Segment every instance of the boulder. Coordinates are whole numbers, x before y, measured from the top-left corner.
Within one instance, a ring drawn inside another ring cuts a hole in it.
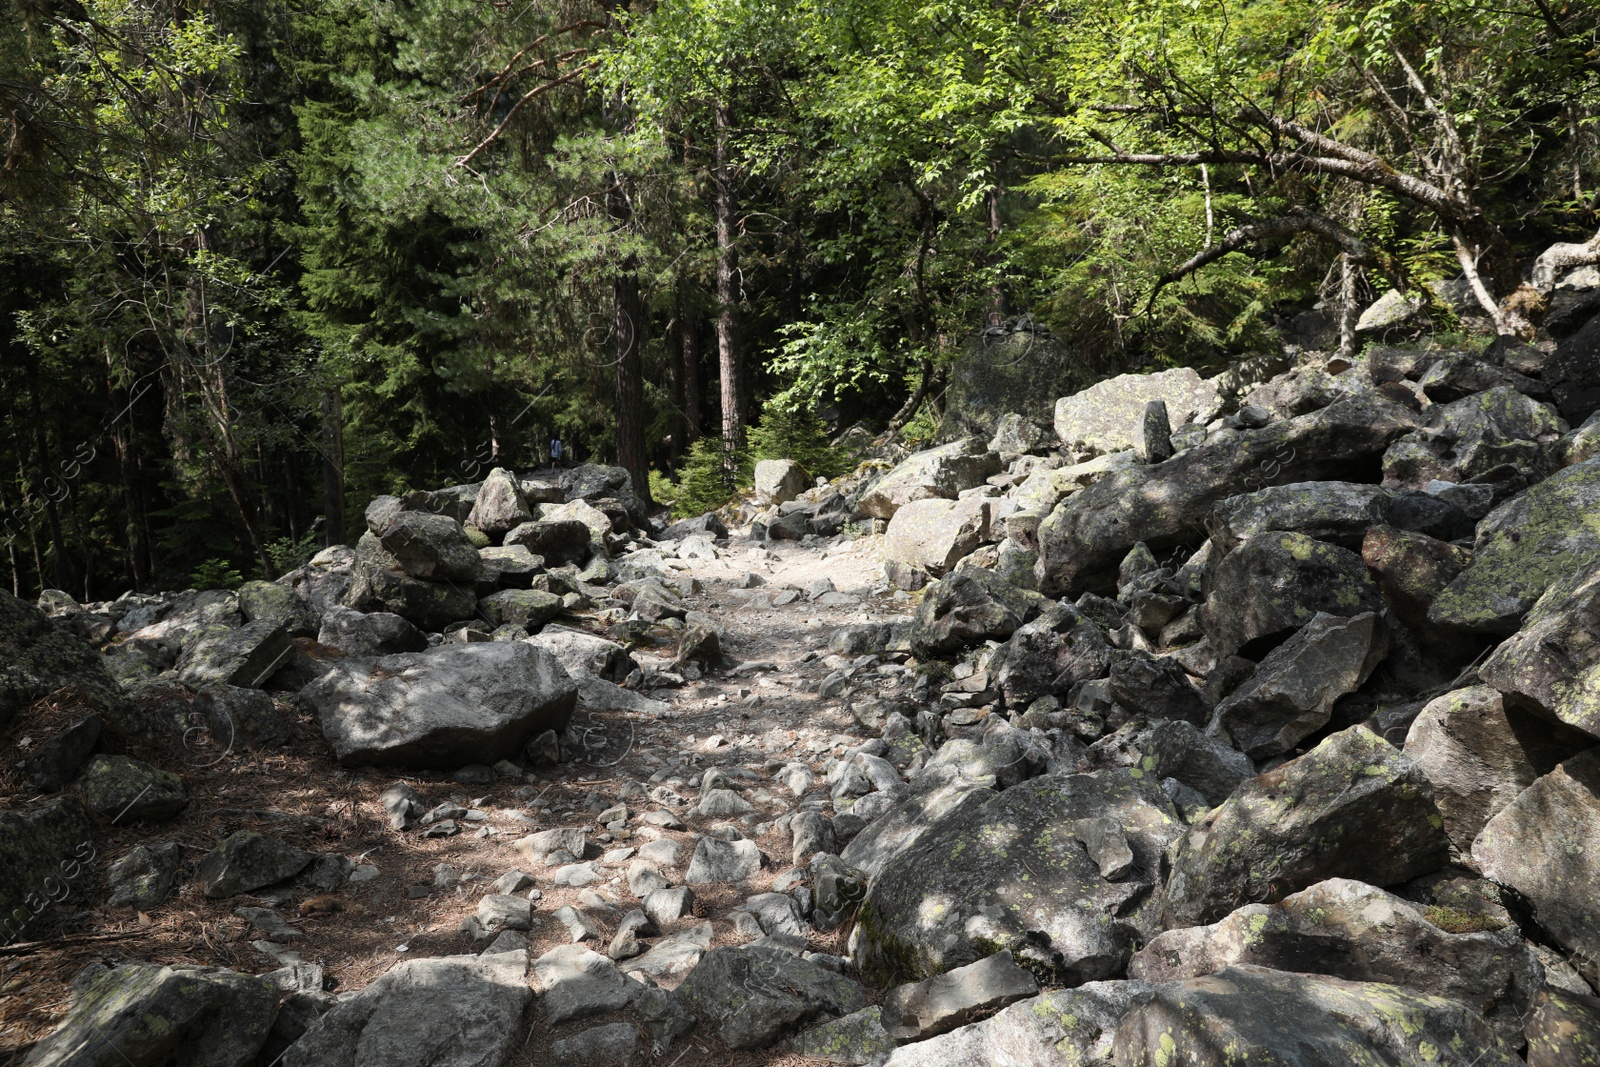
[[[1528,1067],[1588,1067],[1596,1062],[1600,1051],[1600,998],[1547,987],[1540,991],[1534,1012],[1525,1031],[1528,1043],[1526,1060]]]
[[[758,873],[763,864],[763,856],[755,842],[747,839],[724,841],[708,835],[701,837],[697,844],[684,879],[688,886],[743,882]]]
[[[856,982],[778,948],[748,946],[740,948],[722,947],[708,952],[678,989],[679,996],[708,1020],[726,1046],[736,1050],[766,1047],[790,1031],[823,1015],[842,1016],[866,1008],[866,997]]]
[[[495,585],[505,588],[529,588],[537,575],[544,571],[545,559],[518,543],[504,546],[479,548],[478,553],[483,565],[482,583]]]
[[[1037,421],[1014,412],[1002,416],[995,425],[994,433],[988,444],[988,451],[1003,455],[1010,454],[1021,455],[1041,450],[1049,446],[1053,434]]]
[[[1510,370],[1464,354],[1450,353],[1438,358],[1418,380],[1418,387],[1434,404],[1446,404],[1496,388],[1508,387],[1534,399],[1549,400],[1549,392],[1541,383]]]
[[[1073,605],[1059,603],[1050,605],[1035,619],[1019,627],[990,659],[989,673],[992,684],[1002,693],[1009,708],[1024,709],[1041,697],[1066,694],[1078,682],[1104,677],[1110,668],[1111,648],[1099,627]]]
[[[1518,703],[1600,740],[1600,642],[1600,566],[1556,581],[1530,611],[1521,630],[1498,647],[1478,670],[1480,678]]]
[[[557,946],[538,958],[533,964],[533,975],[542,992],[546,1021],[552,1025],[616,1011],[626,1007],[643,989],[640,983],[624,975],[610,959],[579,944]]]
[[[1219,561],[1207,583],[1207,596],[1202,609],[1202,624],[1213,646],[1220,654],[1258,658],[1323,612],[1344,618],[1383,611],[1383,601],[1360,556],[1348,550],[1295,533],[1268,532],[1252,536]]]
[[[622,645],[587,632],[551,624],[536,634],[525,639],[527,643],[543,649],[555,657],[570,676],[576,679],[590,677],[621,683],[638,665]]]
[[[681,540],[694,535],[709,535],[714,539],[728,538],[729,532],[724,522],[712,511],[697,517],[681,520],[668,526],[655,536],[657,541]]]
[[[1156,399],[1146,403],[1142,417],[1139,436],[1134,445],[1135,454],[1140,461],[1146,463],[1161,463],[1172,456],[1174,448],[1171,438],[1172,430],[1167,406],[1164,400]]]
[[[386,612],[399,615],[427,630],[437,632],[449,624],[473,617],[476,612],[476,597],[472,587],[450,583],[426,581],[404,574],[397,565],[391,567],[376,559],[359,555],[351,570],[351,582],[343,600],[344,606],[363,612]]]
[[[1106,379],[1077,394],[1057,400],[1054,413],[1054,426],[1060,442],[1068,449],[1115,452],[1134,448],[1141,436],[1145,410],[1149,401],[1164,401],[1171,422],[1209,422],[1219,406],[1216,382],[1202,380],[1192,368],[1180,368],[1152,374],[1126,374]]]
[[[758,460],[754,472],[754,489],[758,503],[765,505],[781,504],[796,498],[811,486],[811,479],[800,464],[791,459]]]
[[[493,468],[479,489],[472,510],[465,521],[480,530],[494,540],[498,540],[518,525],[529,521],[533,516],[518,480],[512,473],[502,468]]]
[[[59,896],[95,855],[85,806],[77,796],[59,796],[40,805],[0,811],[0,941],[7,942],[18,939],[30,921],[44,910],[44,902]]]
[[[1271,903],[1329,877],[1348,877],[1381,886],[1393,885],[1438,869],[1448,861],[1449,844],[1427,780],[1415,763],[1362,725],[1331,735],[1313,750],[1241,785],[1228,800],[1190,827],[1175,851],[1165,906],[1170,925],[1193,926],[1216,921],[1246,902]]]
[[[1402,1067],[1423,1063],[1446,1067],[1516,1067],[1521,1059],[1478,1012],[1456,1001],[1386,983],[1357,982],[1239,964],[1215,974],[1157,986],[1149,1000],[1135,1004],[1119,1024],[1114,1040],[1117,1067],[1171,1064],[1187,1067],[1228,1067],[1240,1063],[1297,1065],[1369,1064]]]
[[[884,1027],[881,1008],[870,1006],[835,1020],[824,1022],[805,1031],[781,1046],[782,1051],[825,1062],[856,1065],[879,1064],[895,1050],[895,1040]]]
[[[1417,425],[1414,413],[1380,398],[1362,397],[1337,403],[1314,413],[1239,432],[1238,436],[1190,448],[1159,465],[1128,467],[1105,476],[1062,501],[1038,528],[1040,590],[1047,596],[1076,595],[1087,590],[1104,591],[1113,586],[1119,563],[1136,541],[1143,541],[1158,555],[1203,537],[1205,520],[1216,505],[1225,499],[1271,485],[1327,479],[1374,480],[1374,462],[1395,438]]]
[[[142,910],[152,909],[164,902],[174,886],[181,857],[179,843],[171,841],[138,845],[110,866],[107,873],[107,882],[112,891],[106,903],[112,908],[130,906]]]
[[[372,660],[344,660],[302,690],[300,698],[316,712],[323,731],[340,763],[377,766],[422,766],[454,769],[464,764],[514,758],[532,738],[547,730],[565,730],[576,702],[576,686],[552,654],[520,641],[444,646],[420,653],[392,655]]]
[[[504,589],[478,600],[479,614],[493,626],[516,625],[530,631],[537,630],[561,613],[564,607],[562,597],[550,592],[533,589]]]
[[[1181,830],[1170,803],[1152,779],[1121,770],[1036,777],[979,802],[956,805],[886,864],[872,880],[856,922],[857,965],[869,980],[933,977],[1005,949],[1036,972],[1071,984],[1119,975],[1150,916],[1142,906],[1159,878],[1163,853]],[[1115,882],[1107,879],[1073,832],[1076,821],[1101,815],[1117,820],[1135,856],[1131,871]]]
[[[884,1067],[988,1067],[1108,1067],[1113,1061],[1113,1041],[1118,1023],[1132,1005],[1150,997],[1152,988],[1138,981],[1090,982],[1070,990],[1056,990],[1013,1004],[992,1017],[928,1040],[901,1046],[888,1059]]]
[[[1593,739],[1510,705],[1498,690],[1485,686],[1473,686],[1440,696],[1426,705],[1411,726],[1405,742],[1405,754],[1415,761],[1431,783],[1446,832],[1459,851],[1466,853],[1486,823],[1540,777],[1553,771],[1558,763],[1595,743]]]
[[[1335,701],[1360,687],[1389,651],[1388,626],[1372,611],[1345,619],[1319,611],[1308,623],[1261,661],[1252,676],[1216,707],[1214,720],[1243,752],[1256,760],[1285,753],[1330,722]]]
[[[240,830],[229,836],[202,859],[197,873],[207,899],[220,899],[272,885],[295,876],[307,867],[315,857],[310,853],[252,831]]]
[[[1249,904],[1213,925],[1161,932],[1132,958],[1128,977],[1157,984],[1206,975],[1240,964],[1367,982],[1385,982],[1435,994],[1464,1004],[1486,1017],[1501,1037],[1514,1044],[1521,1036],[1523,1019],[1542,981],[1538,965],[1514,924],[1465,932],[1449,932],[1428,919],[1431,913],[1445,919],[1449,909],[1428,908],[1361,882],[1338,878],[1326,880],[1273,904]]]
[[[92,811],[115,824],[142,822],[163,822],[175,817],[189,801],[181,777],[127,756],[99,755],[91,760],[81,779],[84,800]]]
[[[1038,985],[1031,974],[1017,964],[1009,951],[1002,951],[976,962],[923,981],[899,986],[890,990],[884,999],[883,1014],[889,1034],[901,1041],[917,1041],[947,1032],[1038,993]]]
[[[53,1033],[38,1043],[19,1063],[39,1067],[250,1067],[268,1036],[278,1013],[279,991],[270,981],[219,968],[129,962],[112,967],[93,962],[74,979],[67,1017]]]
[[[1546,474],[1553,466],[1553,446],[1562,432],[1556,412],[1548,405],[1531,399],[1507,386],[1430,408],[1424,426],[1396,440],[1383,456],[1383,485],[1393,488],[1425,489],[1430,481],[1468,482],[1506,464]]]
[[[336,648],[351,656],[377,656],[406,652],[421,652],[429,646],[426,636],[401,615],[380,611],[366,613],[335,605],[325,613],[317,637],[318,643]]]
[[[1136,719],[1155,720],[1182,720],[1197,724],[1205,722],[1207,709],[1201,694],[1188,679],[1182,667],[1171,658],[1153,656],[1146,652],[1134,650],[1111,652],[1108,686],[1110,695],[1115,704]]]
[[[1600,406],[1600,317],[1592,317],[1583,327],[1560,343],[1555,353],[1545,361],[1542,378],[1551,391],[1556,407],[1564,418],[1575,424],[1585,419]]]
[[[982,484],[1000,469],[999,456],[987,450],[979,438],[964,438],[941,446],[912,455],[874,484],[857,506],[860,511],[874,518],[891,519],[899,508],[915,500],[934,498],[954,499],[962,491]]]
[[[1092,383],[1095,375],[1081,352],[1025,317],[1011,324],[986,327],[969,338],[955,362],[949,367],[942,429],[948,434],[987,435],[1008,413],[1018,413],[1031,421],[1049,425],[1055,398],[1065,396]]]
[[[932,498],[913,501],[899,508],[889,522],[883,541],[882,553],[884,560],[924,569],[935,578],[943,575],[990,537],[990,520],[993,501],[989,498],[970,496],[955,500]]]
[[[1009,585],[988,571],[975,570],[953,574],[929,586],[924,593],[910,627],[908,639],[914,653],[922,657],[952,652],[987,639],[1003,639],[1011,636],[1034,613],[1039,596]]]
[[[1416,294],[1404,294],[1395,289],[1390,289],[1362,311],[1355,325],[1355,333],[1380,333],[1403,325],[1416,317],[1425,305],[1424,297]]]
[[[1255,767],[1249,757],[1219,740],[1201,732],[1195,725],[1181,720],[1170,720],[1156,724],[1146,744],[1147,758],[1145,769],[1160,779],[1174,779],[1199,793],[1208,804],[1216,805],[1227,799],[1242,783],[1255,776]]]
[[[1385,525],[1376,525],[1367,531],[1360,550],[1363,561],[1375,577],[1384,599],[1398,619],[1423,635],[1438,640],[1438,629],[1428,621],[1429,609],[1438,596],[1472,561],[1472,553],[1468,550],[1420,533],[1404,531]]]
[[[6,726],[16,714],[35,701],[69,685],[75,688],[84,701],[103,713],[122,711],[127,699],[107,668],[103,659],[79,637],[53,625],[42,610],[0,590],[0,646],[8,650],[0,663],[0,727]]]
[[[44,793],[59,791],[78,774],[90,757],[100,737],[102,729],[102,717],[97,713],[90,713],[71,722],[53,737],[35,747],[28,756],[16,763],[17,770],[24,775],[35,790]]]
[[[1517,632],[1524,616],[1555,580],[1600,566],[1600,530],[1576,518],[1600,511],[1600,459],[1568,467],[1496,508],[1479,523],[1472,561],[1434,600],[1428,618],[1436,624],[1477,633],[1508,635]]]
[[[277,582],[251,581],[243,584],[238,590],[240,613],[246,622],[266,622],[282,624],[290,637],[315,636],[319,624],[316,611],[289,586]]]
[[[220,629],[206,633],[188,647],[177,662],[179,679],[193,689],[217,683],[252,688],[259,687],[292,658],[295,647],[281,623],[259,621],[234,629]]]
[[[875,878],[895,858],[910,849],[944,819],[967,807],[981,806],[993,796],[992,777],[985,783],[957,780],[918,790],[862,830],[851,839],[839,856],[843,863]]]
[[[1325,480],[1274,486],[1220,501],[1206,518],[1206,528],[1219,559],[1248,538],[1267,531],[1293,532],[1358,551],[1368,528],[1386,522],[1393,493],[1378,486]]]
[[[200,689],[194,700],[194,711],[204,719],[213,742],[226,750],[241,748],[257,751],[279,748],[288,743],[292,735],[289,721],[277,708],[270,696],[261,690],[216,684]]]
[[[540,519],[522,523],[506,534],[505,545],[515,547],[522,547],[552,564],[581,563],[589,556],[594,533],[589,524],[578,518]]]
[[[507,1063],[526,1040],[525,1018],[534,995],[524,979],[529,964],[525,950],[475,956],[466,955],[407,960],[396,964],[364,989],[344,996],[282,1056],[283,1067],[474,1067]]]
[[[415,578],[439,581],[475,582],[483,574],[483,564],[477,548],[467,537],[460,523],[448,516],[411,511],[401,513],[377,535],[380,544],[399,564],[406,574]]]
[[[1472,858],[1487,878],[1515,889],[1531,907],[1540,926],[1565,948],[1593,960],[1600,956],[1600,902],[1593,888],[1600,883],[1600,850],[1594,846],[1600,839],[1600,750],[1599,746],[1564,761],[1555,770],[1535,781],[1489,821],[1472,844]]]

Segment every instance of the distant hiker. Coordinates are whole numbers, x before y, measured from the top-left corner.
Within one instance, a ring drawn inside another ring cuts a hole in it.
[[[558,437],[551,439],[550,446],[551,464],[553,468],[562,466],[562,443]]]

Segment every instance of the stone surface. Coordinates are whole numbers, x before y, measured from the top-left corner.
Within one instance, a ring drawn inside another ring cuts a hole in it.
[[[8,653],[0,660],[0,728],[9,723],[16,713],[35,701],[69,685],[76,687],[93,708],[103,713],[120,711],[126,700],[121,688],[106,668],[105,661],[80,637],[54,626],[42,610],[0,590],[0,644]]]
[[[1472,845],[1472,858],[1486,877],[1515,889],[1529,903],[1539,924],[1563,946],[1592,960],[1600,957],[1600,900],[1594,889],[1600,882],[1600,824],[1600,747],[1570,758],[1532,784],[1487,823]]]
[[[1450,692],[1431,701],[1414,720],[1405,741],[1405,754],[1414,760],[1432,784],[1437,805],[1452,843],[1465,854],[1487,822],[1541,776],[1550,773],[1560,761],[1593,745],[1593,739],[1508,704],[1500,692],[1487,686],[1475,686]]]
[[[416,578],[438,581],[474,582],[483,574],[483,564],[477,549],[467,537],[460,523],[449,516],[412,511],[401,513],[376,535],[381,545],[399,564],[406,574]]]
[[[822,1062],[855,1065],[879,1064],[895,1050],[896,1042],[884,1027],[881,1008],[872,1006],[810,1028],[783,1045],[783,1050]]]
[[[250,1067],[268,1036],[278,1011],[279,992],[270,982],[220,968],[189,966],[166,967],[135,962],[113,967],[93,963],[75,978],[68,1015],[58,1028],[17,1062],[33,1067]]]
[[[1172,778],[1197,791],[1212,805],[1220,804],[1243,782],[1255,776],[1255,768],[1249,757],[1219,740],[1204,734],[1192,724],[1181,721],[1167,721],[1156,725],[1145,748],[1155,764],[1147,768],[1160,779]]]
[[[1139,910],[1159,876],[1162,854],[1182,829],[1167,799],[1152,780],[1121,769],[1090,774],[1057,774],[1031,779],[978,803],[956,806],[883,867],[871,882],[857,921],[857,963],[868,980],[932,977],[1005,949],[1035,971],[1069,982],[1093,981],[1119,974],[1139,936]],[[1117,882],[1108,882],[1072,831],[1077,819],[1108,816],[1120,824],[1136,857],[1133,871]]]
[[[1415,763],[1362,725],[1333,734],[1311,751],[1241,785],[1228,800],[1188,829],[1175,852],[1164,905],[1170,925],[1191,926],[1214,922],[1247,902],[1271,903],[1329,877],[1347,877],[1382,886],[1400,883],[1442,867],[1448,861],[1448,841],[1427,780]]]
[[[439,631],[451,623],[470,618],[476,613],[476,599],[473,588],[463,584],[426,581],[406,575],[386,552],[380,558],[373,558],[358,545],[357,558],[352,568],[350,585],[343,599],[343,605],[361,612],[384,612],[396,614],[429,631]]]
[[[885,1067],[1110,1067],[1116,1027],[1130,1006],[1151,996],[1151,986],[1135,981],[1090,982],[1071,990],[1056,990],[1009,1006],[993,1017],[928,1040],[902,1046],[888,1058]]]
[[[1576,424],[1600,407],[1600,359],[1600,318],[1591,318],[1581,329],[1561,342],[1553,356],[1546,362],[1542,376],[1551,390],[1557,407],[1564,418]]]
[[[316,611],[288,585],[275,582],[251,581],[243,584],[238,590],[240,613],[246,622],[264,621],[283,625],[290,637],[315,636],[319,624]]]
[[[1278,485],[1222,500],[1213,508],[1206,520],[1206,528],[1219,559],[1248,538],[1267,531],[1290,531],[1359,551],[1368,528],[1388,521],[1392,492],[1373,485],[1334,481],[1320,481]]]
[[[85,770],[80,783],[84,798],[91,811],[115,823],[162,822],[175,817],[189,801],[181,777],[127,756],[100,755],[93,758]]]
[[[590,633],[552,624],[526,639],[527,643],[551,652],[573,678],[593,677],[612,682],[623,682],[636,667],[635,661],[622,645]]]
[[[131,906],[143,910],[151,909],[164,902],[174,885],[181,856],[180,847],[177,842],[168,841],[138,845],[108,868],[107,881],[112,891],[106,903],[111,907]]]
[[[1438,628],[1429,623],[1428,610],[1438,596],[1471,562],[1472,554],[1469,550],[1419,533],[1404,531],[1385,525],[1378,525],[1368,529],[1361,548],[1362,559],[1376,578],[1383,597],[1400,620],[1422,634],[1433,637]]]
[[[1508,387],[1495,389],[1429,409],[1424,425],[1394,442],[1383,457],[1383,484],[1392,488],[1425,489],[1434,479],[1460,483],[1473,480],[1504,464],[1547,473],[1553,465],[1547,455],[1561,433],[1555,410]]]
[[[1171,437],[1172,429],[1166,401],[1156,398],[1146,403],[1141,419],[1140,432],[1134,444],[1135,454],[1142,463],[1160,463],[1171,457],[1174,451]]]
[[[300,697],[315,710],[325,735],[341,763],[381,766],[429,766],[453,769],[467,763],[516,757],[530,739],[546,730],[564,730],[576,701],[576,687],[552,654],[520,642],[436,647],[426,652],[342,662],[303,690]]]
[[[1430,1063],[1443,1067],[1514,1067],[1521,1062],[1513,1047],[1499,1038],[1479,1014],[1455,1001],[1385,983],[1365,983],[1235,965],[1216,974],[1158,986],[1148,1001],[1134,1005],[1119,1025],[1114,1041],[1117,1067],[1158,1067],[1164,1063],[1189,1067],[1230,1067],[1236,1063],[1299,1065],[1367,1064],[1400,1067]]]
[[[197,874],[207,898],[219,899],[265,887],[292,877],[307,867],[315,857],[310,853],[250,830],[240,830],[229,836],[201,860]]]
[[[1526,1029],[1528,1044],[1526,1060],[1528,1067],[1593,1067],[1600,1062],[1600,998],[1549,988],[1540,991],[1536,1007]]]
[[[684,879],[691,886],[744,881],[754,876],[761,868],[763,857],[756,843],[747,839],[729,842],[705,835],[697,844]]]
[[[1555,580],[1600,566],[1600,531],[1593,524],[1573,521],[1575,516],[1600,513],[1600,460],[1593,460],[1566,468],[1496,508],[1479,524],[1472,561],[1433,602],[1428,617],[1435,623],[1473,632],[1501,635],[1516,633],[1524,616]]]
[[[524,979],[528,964],[526,951],[477,956],[452,956],[401,961],[364,989],[340,1000],[283,1055],[282,1067],[475,1067],[507,1063],[524,1041],[524,1020],[534,995]]]
[[[466,521],[496,541],[519,524],[529,521],[533,516],[516,475],[502,468],[493,468],[478,490],[473,507]]]
[[[884,999],[883,1012],[886,1027],[894,1038],[901,1041],[916,1041],[947,1032],[1038,993],[1038,985],[1030,973],[1018,965],[1009,951],[1002,951],[976,962],[920,982],[901,985],[890,990]]]
[[[261,690],[214,684],[201,689],[196,695],[192,708],[205,720],[213,743],[229,751],[248,750],[254,752],[279,748],[291,741],[292,729],[288,719],[275,705],[271,697]]]
[[[1336,700],[1360,687],[1389,651],[1388,628],[1377,614],[1370,612],[1346,618],[1318,612],[1308,623],[1261,661],[1253,675],[1215,708],[1215,720],[1242,751],[1255,760],[1282,754],[1328,723]]]
[[[1424,305],[1424,301],[1420,296],[1404,294],[1395,289],[1390,289],[1362,311],[1355,325],[1356,333],[1378,333],[1404,325],[1418,314]]]
[[[82,801],[76,796],[59,796],[39,805],[0,812],[0,937],[7,942],[17,938],[44,909],[44,902],[61,893],[61,888],[85,871],[95,852],[88,816]]]
[[[1445,909],[1430,909],[1358,881],[1329,879],[1271,905],[1249,904],[1212,925],[1157,934],[1130,962],[1129,977],[1157,984],[1210,974],[1234,965],[1249,964],[1283,971],[1327,975],[1350,980],[1385,982],[1435,994],[1466,1005],[1487,1018],[1502,1038],[1514,1043],[1521,1036],[1523,1019],[1541,982],[1536,963],[1514,924],[1468,932],[1446,932],[1427,918]]]
[[[1125,374],[1102,381],[1074,395],[1057,400],[1054,413],[1054,425],[1058,439],[1065,447],[1113,453],[1134,448],[1140,437],[1146,405],[1152,401],[1164,401],[1171,422],[1209,421],[1218,405],[1217,384],[1203,379],[1192,369],[1182,368],[1151,374]]]
[[[1054,435],[1038,422],[1026,416],[1013,412],[1002,416],[996,423],[994,433],[988,444],[989,451],[1001,454],[1024,454],[1034,452],[1047,446]]]
[[[1110,666],[1111,648],[1100,628],[1073,605],[1051,604],[1038,617],[1022,626],[992,656],[989,666],[990,680],[1004,696],[1008,707],[1024,709],[1043,696],[1065,696],[1076,683],[1106,676]]]
[[[811,486],[811,479],[799,463],[789,459],[759,460],[755,466],[753,483],[757,501],[764,505],[780,504],[794,499]]]
[[[518,625],[529,631],[537,630],[562,612],[563,602],[560,596],[539,589],[504,589],[480,599],[478,605],[481,615],[493,626]]]
[[[523,547],[551,564],[581,562],[589,553],[594,533],[589,524],[577,518],[547,519],[520,524],[505,535],[506,545]]]
[[[999,457],[987,450],[983,442],[976,438],[964,438],[945,445],[914,454],[879,480],[859,502],[858,510],[874,518],[891,519],[899,508],[915,500],[934,498],[954,499],[959,492],[983,484],[985,479],[999,471]]]
[[[1030,618],[1038,601],[1037,596],[1009,585],[988,571],[976,570],[953,574],[929,586],[919,603],[908,634],[909,643],[916,654],[925,656],[951,652],[989,638],[1005,639]]]
[[[428,647],[427,637],[411,623],[400,615],[384,611],[362,612],[341,606],[332,606],[324,613],[317,637],[317,643],[337,648],[351,656],[373,656],[407,652],[420,652]]]
[[[539,957],[533,964],[533,975],[541,990],[541,1002],[547,1021],[552,1025],[615,1011],[627,1006],[641,990],[640,984],[622,973],[610,959],[581,945],[572,944],[557,947]]]
[[[1217,652],[1259,659],[1265,650],[1279,643],[1323,612],[1345,618],[1383,611],[1383,601],[1360,556],[1348,550],[1295,533],[1264,532],[1246,540],[1216,564],[1202,610],[1202,626]]]
[[[1161,465],[1129,467],[1109,474],[1063,500],[1038,528],[1040,590],[1047,596],[1076,595],[1089,590],[1101,592],[1113,587],[1118,564],[1135,542],[1144,541],[1158,555],[1203,536],[1205,520],[1218,502],[1269,485],[1323,479],[1368,480],[1373,462],[1395,438],[1413,428],[1417,419],[1411,411],[1378,398],[1365,397],[1338,402],[1315,412],[1188,449]]]
[[[913,501],[899,508],[891,519],[884,537],[882,552],[885,560],[922,568],[935,577],[944,575],[988,538],[992,500],[975,496],[952,500],[934,498]]]
[[[97,713],[90,713],[71,722],[52,738],[40,744],[27,756],[16,763],[17,769],[38,792],[58,792],[78,774],[90,757],[102,731],[102,717]]]
[[[1479,678],[1520,704],[1600,740],[1600,632],[1600,566],[1556,581],[1530,611],[1520,632],[1502,643],[1479,668]]]
[[[709,951],[678,989],[679,996],[707,1019],[724,1043],[734,1050],[766,1047],[785,1034],[825,1013],[839,1017],[866,1007],[866,997],[857,983],[780,949],[748,946],[741,948],[720,947]]]
[[[991,777],[986,781],[953,781],[916,792],[850,839],[839,857],[845,864],[874,877],[883,870],[893,858],[909,849],[943,818],[968,805],[980,805],[993,794]]]
[[[282,624],[260,620],[235,629],[222,629],[207,633],[187,647],[176,666],[180,681],[195,689],[211,684],[223,684],[252,688],[259,687],[291,658],[295,648]]]

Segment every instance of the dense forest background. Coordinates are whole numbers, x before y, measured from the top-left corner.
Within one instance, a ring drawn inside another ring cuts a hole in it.
[[[11,0],[0,28],[0,566],[19,595],[55,586],[89,599],[218,576],[279,574],[325,543],[344,542],[373,494],[476,481],[492,466],[534,467],[556,435],[578,456],[618,464],[661,493],[687,464],[739,466],[749,426],[839,430],[854,423],[931,435],[949,368],[983,327],[1030,317],[1097,374],[1140,364],[1207,363],[1276,345],[1273,322],[1321,302],[1351,346],[1353,311],[1391,287],[1426,298],[1441,329],[1458,313],[1429,284],[1452,278],[1495,332],[1530,334],[1558,269],[1599,259],[1600,15],[1578,0],[658,0]]]

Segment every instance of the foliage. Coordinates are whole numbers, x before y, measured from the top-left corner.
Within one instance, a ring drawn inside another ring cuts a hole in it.
[[[228,559],[213,557],[203,562],[193,570],[189,577],[190,587],[201,590],[216,589],[234,590],[240,587],[246,579]]]
[[[679,477],[670,492],[672,502],[672,515],[676,518],[689,518],[716,510],[729,502],[734,494],[733,487],[729,486],[724,473],[722,443],[720,439],[707,437],[694,442],[680,470]]]
[[[831,445],[825,424],[813,408],[807,407],[788,410],[769,400],[760,423],[750,430],[745,464],[752,472],[756,461],[771,459],[793,459],[814,477],[835,478],[851,469],[853,465],[848,457]]]
[[[270,580],[299,567],[308,562],[319,550],[321,540],[317,532],[310,531],[297,540],[287,537],[281,537],[269,543],[267,547],[268,555],[273,565],[273,573],[263,577]]]

